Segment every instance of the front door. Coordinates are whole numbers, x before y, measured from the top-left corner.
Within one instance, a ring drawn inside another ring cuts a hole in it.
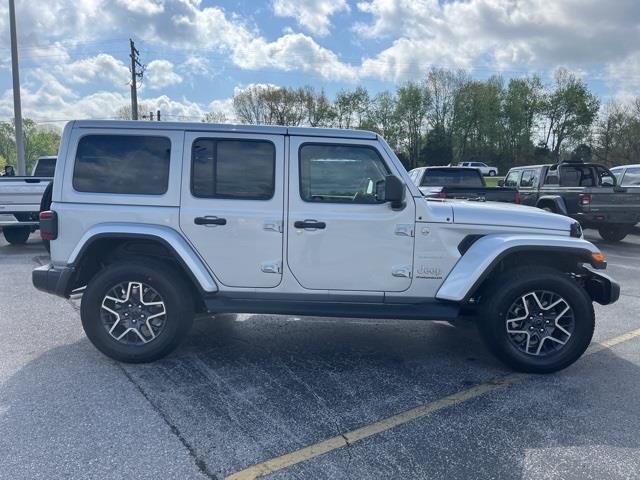
[[[185,136],[183,177],[180,213],[180,225],[182,230],[208,265],[214,275],[222,284],[232,287],[276,287],[280,282],[282,277],[284,174],[284,135],[248,135],[228,133],[196,132],[187,132]]]
[[[367,291],[402,291],[408,289],[412,281],[415,213],[415,204],[407,189],[406,204],[403,209],[393,210],[389,204],[383,201],[385,175],[398,173],[384,152],[378,150],[376,141],[339,139],[322,139],[291,136],[290,140],[288,238],[288,265],[296,279],[304,288],[318,290]]]

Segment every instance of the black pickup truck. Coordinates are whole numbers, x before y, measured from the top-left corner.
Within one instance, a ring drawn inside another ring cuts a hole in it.
[[[409,176],[414,183],[426,197],[465,199],[480,201],[492,201],[514,203],[520,203],[520,197],[516,188],[499,187],[495,188],[487,187],[481,171],[475,168],[461,167],[420,167],[410,171]]]
[[[617,185],[615,177],[605,166],[594,163],[572,162],[563,162],[555,164],[517,167],[510,169],[501,185],[518,188],[523,204],[538,207],[552,212],[569,216],[579,221],[584,228],[593,228],[598,230],[601,237],[606,240],[616,242],[625,238],[636,223],[640,222],[640,193]]]

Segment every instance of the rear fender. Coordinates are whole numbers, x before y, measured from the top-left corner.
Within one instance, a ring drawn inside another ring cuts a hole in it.
[[[542,208],[547,204],[551,203],[553,206],[555,212],[564,215],[568,215],[568,210],[566,204],[564,200],[561,196],[557,195],[547,195],[539,198],[535,207]]]
[[[163,244],[169,251],[173,252],[177,259],[197,283],[203,291],[209,293],[218,291],[217,285],[213,277],[202,260],[183,236],[173,229],[165,226],[125,223],[104,223],[93,226],[85,233],[69,257],[68,262],[70,266],[76,265],[81,259],[83,254],[94,241],[106,238],[118,238],[147,239],[157,241]]]

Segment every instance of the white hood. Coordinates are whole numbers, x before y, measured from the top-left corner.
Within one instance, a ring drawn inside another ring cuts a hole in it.
[[[452,200],[447,202],[453,207],[453,219],[454,223],[517,227],[563,231],[569,233],[571,226],[576,221],[568,217],[544,211],[538,208],[506,203],[491,202],[458,201]]]

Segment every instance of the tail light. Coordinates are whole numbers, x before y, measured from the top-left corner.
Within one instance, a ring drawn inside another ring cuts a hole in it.
[[[40,235],[43,240],[49,240],[49,241],[57,239],[58,233],[58,222],[57,213],[54,211],[43,211],[39,213],[40,229]]]
[[[520,194],[518,193],[516,193],[515,199],[515,203],[517,204],[521,204],[522,202],[522,198]]]
[[[589,205],[590,205],[591,201],[591,196],[590,194],[581,193],[579,196],[580,204],[584,206]]]
[[[436,198],[446,198],[446,193],[443,191],[441,191],[437,193]]]

